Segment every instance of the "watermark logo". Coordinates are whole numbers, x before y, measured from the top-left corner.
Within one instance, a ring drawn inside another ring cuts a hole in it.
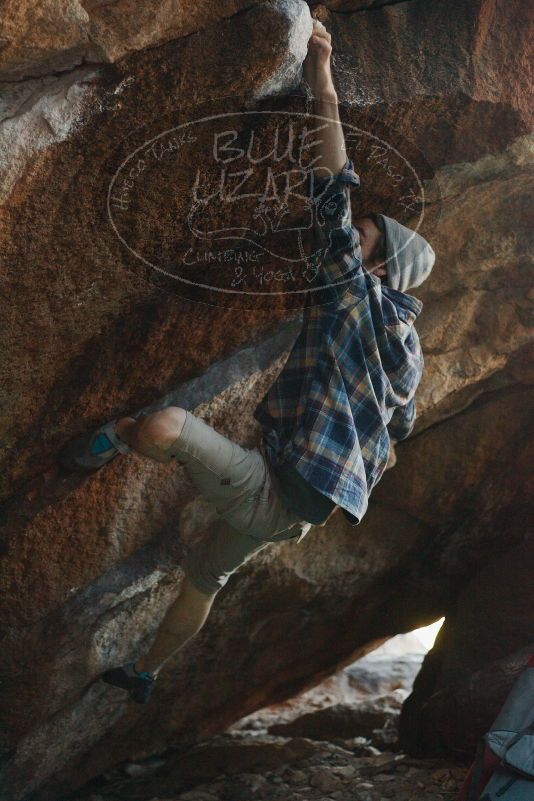
[[[306,112],[277,110],[251,110],[199,115],[154,135],[132,150],[114,172],[107,193],[107,214],[114,233],[137,261],[169,280],[169,285],[193,298],[222,305],[241,296],[247,308],[261,297],[291,296],[292,306],[303,306],[310,298],[323,303],[324,292],[333,286],[337,291],[363,272],[362,253],[357,236],[352,238],[352,259],[346,230],[352,219],[380,209],[381,195],[388,204],[389,215],[409,219],[415,233],[421,225],[425,205],[423,185],[416,168],[404,154],[379,136],[344,121],[345,157],[352,161],[361,186],[350,181],[316,180],[312,168],[317,156],[317,148],[335,121]]]

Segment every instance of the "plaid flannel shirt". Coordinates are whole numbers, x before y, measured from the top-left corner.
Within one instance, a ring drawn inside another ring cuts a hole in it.
[[[351,222],[350,185],[360,186],[360,181],[348,157],[342,171],[335,176],[318,179],[310,169],[308,190],[313,206],[316,255],[320,260],[322,303],[306,302],[302,328],[278,377],[254,411],[254,416],[262,426],[264,451],[273,465],[292,464],[306,480],[341,507],[350,524],[357,525],[366,512],[371,491],[386,469],[390,447],[390,436],[401,441],[411,432],[416,415],[415,393],[422,374],[424,363],[418,335],[413,325],[423,306],[419,299],[389,287],[363,268],[359,234]]]

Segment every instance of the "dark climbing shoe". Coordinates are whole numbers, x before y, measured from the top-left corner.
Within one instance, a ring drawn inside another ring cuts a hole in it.
[[[62,466],[70,470],[96,470],[113,459],[120,453],[127,453],[130,449],[128,445],[120,440],[115,431],[116,420],[112,420],[95,431],[82,434],[70,441],[61,451],[59,459]]]
[[[148,703],[151,697],[153,687],[156,677],[145,671],[136,672],[131,662],[125,665],[105,671],[101,676],[102,681],[111,685],[118,687],[127,691],[131,700],[141,704]]]

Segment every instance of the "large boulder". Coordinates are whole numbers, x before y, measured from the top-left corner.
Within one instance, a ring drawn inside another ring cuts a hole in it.
[[[524,540],[503,555],[489,559],[461,590],[433,649],[428,655],[416,680],[413,692],[404,706],[401,719],[402,742],[411,752],[424,756],[451,753],[473,754],[478,738],[488,730],[505,700],[513,683],[534,653],[534,631],[532,625],[531,589],[534,584],[534,540],[526,535]]]
[[[417,325],[425,355],[425,373],[418,395],[418,419],[412,437],[397,447],[397,464],[382,477],[361,526],[350,528],[340,514],[300,542],[275,544],[245,565],[221,592],[203,631],[165,667],[153,704],[141,710],[95,680],[102,669],[146,650],[169,603],[179,593],[184,553],[215,524],[213,510],[194,493],[183,469],[126,456],[90,477],[62,475],[57,469],[57,451],[72,435],[125,412],[177,403],[196,412],[222,432],[250,448],[261,435],[250,413],[280,369],[300,323],[300,294],[270,294],[254,271],[253,295],[227,293],[235,263],[218,270],[207,259],[176,275],[177,254],[218,250],[214,232],[251,224],[252,207],[213,203],[200,209],[207,231],[191,224],[192,191],[200,167],[214,180],[221,166],[207,161],[214,132],[233,131],[241,148],[256,135],[250,155],[270,153],[289,111],[299,132],[305,124],[306,99],[297,87],[312,21],[303,0],[219,5],[217,11],[157,2],[151,15],[131,3],[41,4],[2,3],[9,26],[1,33],[2,300],[1,432],[2,446],[2,769],[3,798],[51,801],[124,759],[134,759],[220,731],[244,715],[310,687],[391,636],[455,611],[459,595],[490,560],[499,560],[525,538],[530,466],[525,435],[531,397],[529,276],[532,107],[526,0],[343,4],[317,10],[334,36],[333,67],[350,154],[362,179],[353,197],[355,213],[378,209],[422,230],[438,254],[432,277],[414,293],[425,303]],[[262,241],[261,276],[295,257],[296,237],[272,229]],[[503,623],[504,654],[525,647]],[[519,590],[531,603],[533,582]],[[139,154],[148,165],[141,182]],[[220,114],[234,115],[219,130]]]

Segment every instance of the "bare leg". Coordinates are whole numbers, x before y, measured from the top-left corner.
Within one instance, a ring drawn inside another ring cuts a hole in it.
[[[147,671],[152,674],[157,674],[167,660],[200,630],[208,616],[215,594],[208,595],[199,591],[185,576],[180,593],[168,610],[157,633],[155,641],[147,654],[135,663],[134,668],[138,671]],[[139,419],[125,417],[118,420],[116,426],[117,435],[136,452],[163,463],[172,461],[167,451],[180,435],[184,424],[186,415],[185,410],[178,407],[168,407],[163,410]]]
[[[147,654],[135,663],[134,668],[138,671],[147,671],[153,674],[157,674],[166,661],[178,650],[195,634],[200,630],[208,616],[215,595],[209,596],[201,592],[185,576],[180,594],[176,600],[169,608],[157,634],[155,641]]]

